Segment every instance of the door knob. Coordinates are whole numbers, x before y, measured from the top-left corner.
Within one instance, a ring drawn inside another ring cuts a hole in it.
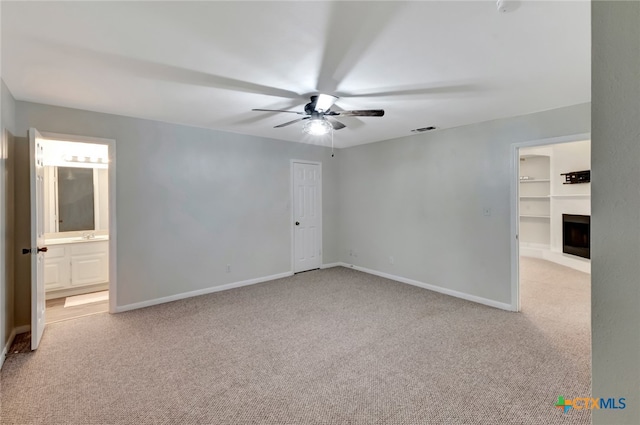
[[[34,251],[33,249],[25,248],[24,249],[23,247],[22,252],[23,255],[30,254]],[[41,247],[43,248],[38,247],[36,253],[43,252],[47,252],[49,248],[45,247]]]
[[[296,226],[299,226],[300,224],[297,220],[295,223]]]

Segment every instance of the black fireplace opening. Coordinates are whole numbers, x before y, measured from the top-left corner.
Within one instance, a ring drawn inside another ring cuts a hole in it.
[[[585,258],[590,259],[590,216],[582,215],[563,214],[563,252]]]

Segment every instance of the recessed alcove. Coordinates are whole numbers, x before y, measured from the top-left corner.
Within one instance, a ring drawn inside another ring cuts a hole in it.
[[[565,249],[564,239],[563,216],[585,216],[589,218],[591,214],[590,198],[590,183],[566,184],[564,173],[590,169],[590,140],[540,146],[520,149],[519,218],[520,255],[541,258],[590,273],[590,254],[585,251],[585,247],[577,247]]]

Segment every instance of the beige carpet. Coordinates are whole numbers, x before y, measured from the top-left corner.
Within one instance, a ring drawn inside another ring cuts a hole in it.
[[[589,412],[571,411],[565,415],[553,406],[558,396],[573,397],[590,395],[589,276],[538,260],[523,259],[524,312],[520,314],[506,312],[343,268],[309,272],[289,278],[116,315],[102,314],[48,325],[38,352],[17,354],[8,357],[1,373],[1,423],[6,424],[509,424],[590,424]]]

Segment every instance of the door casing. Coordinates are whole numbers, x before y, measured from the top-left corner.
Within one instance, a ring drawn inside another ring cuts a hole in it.
[[[109,269],[108,273],[109,283],[109,313],[116,313],[117,299],[117,230],[116,213],[117,209],[116,200],[116,140],[112,139],[64,134],[48,132],[40,132],[43,139],[68,141],[72,142],[89,143],[107,145],[109,162],[108,173],[108,198],[109,206],[108,211],[109,233]]]
[[[520,301],[519,256],[519,163],[520,165],[519,154],[520,148],[558,144],[586,140],[590,140],[592,134],[588,133],[572,135],[514,143],[511,146],[510,188],[511,196],[510,202],[511,204],[511,310],[519,312],[521,308]]]

